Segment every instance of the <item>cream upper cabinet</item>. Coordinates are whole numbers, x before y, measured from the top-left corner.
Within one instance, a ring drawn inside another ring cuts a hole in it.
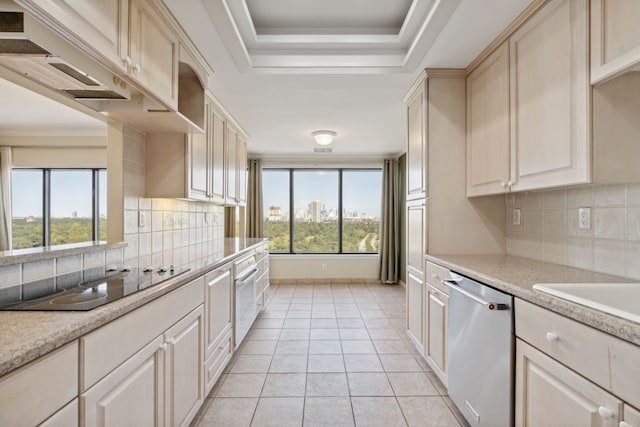
[[[588,73],[588,0],[552,0],[541,9],[509,38],[511,119],[511,147],[512,191],[518,191],[590,182],[591,177],[590,110],[590,89]]]
[[[509,98],[509,45],[505,42],[468,75],[467,80],[467,196],[494,194],[506,192],[511,179],[510,162]]]
[[[425,167],[428,163],[426,158],[427,152],[426,130],[427,122],[427,87],[425,80],[419,79],[419,84],[408,96],[405,101],[407,110],[408,140],[407,143],[407,199],[413,199],[427,196],[427,191],[426,172]]]
[[[177,109],[178,95],[178,67],[179,43],[176,37],[149,4],[146,0],[130,0],[129,45],[127,62],[129,75],[174,110]]]
[[[187,189],[188,197],[191,199],[207,201],[209,199],[210,157],[210,140],[207,133],[203,134],[188,134],[187,139],[188,162],[187,169],[188,176]],[[208,104],[204,109],[208,112]]]
[[[29,0],[28,2],[41,10],[48,16],[62,25],[82,43],[92,48],[94,54],[102,56],[122,71],[126,71],[127,66],[125,61],[127,46],[126,47],[128,26],[129,0],[114,0],[110,1],[98,0]]]
[[[242,135],[238,135],[237,142],[237,187],[238,185],[237,195],[238,205],[245,205],[247,200],[247,180],[248,176],[247,163],[247,142]]]
[[[227,119],[224,115],[212,102],[208,114],[208,128],[207,133],[209,140],[209,145],[211,152],[210,163],[211,161],[210,173],[211,178],[210,191],[211,200],[215,202],[223,204],[225,200],[225,136],[227,123]]]
[[[225,167],[226,173],[226,200],[227,204],[235,205],[238,201],[237,184],[237,167],[238,155],[237,151],[238,145],[238,132],[234,127],[229,124],[227,127],[226,154],[226,163]]]
[[[635,65],[640,63],[640,2],[636,0],[591,0],[591,83],[596,83],[613,76]]]
[[[622,413],[622,402],[613,396],[519,339],[516,339],[516,372],[515,423],[516,427],[555,426],[574,427],[617,427]]]

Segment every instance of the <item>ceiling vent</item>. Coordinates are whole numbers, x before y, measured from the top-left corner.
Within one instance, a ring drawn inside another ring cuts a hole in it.
[[[315,149],[314,147],[314,152],[317,153],[330,153],[332,152],[332,148],[324,147],[316,147]]]

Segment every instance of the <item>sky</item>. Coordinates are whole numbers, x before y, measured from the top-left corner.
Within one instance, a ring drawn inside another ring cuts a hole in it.
[[[343,208],[349,212],[356,211],[360,214],[365,213],[369,216],[380,217],[382,174],[381,170],[344,170],[343,175]],[[306,209],[311,200],[320,200],[327,210],[338,207],[338,172],[334,170],[296,170],[294,174],[294,201],[295,207]],[[288,197],[289,178],[288,171],[278,170],[269,171],[266,168],[263,172],[263,199],[266,215],[269,206],[278,206],[282,208],[283,212],[287,212],[289,204]]]
[[[92,217],[92,211],[92,179],[90,170],[54,170],[51,174],[51,217],[71,217],[73,212],[77,212],[77,217]],[[43,185],[42,170],[15,169],[12,174],[12,209],[14,217],[24,217],[28,216],[41,217],[43,201],[42,189]],[[101,179],[100,198],[101,211],[106,213],[106,175],[101,174],[105,179]]]

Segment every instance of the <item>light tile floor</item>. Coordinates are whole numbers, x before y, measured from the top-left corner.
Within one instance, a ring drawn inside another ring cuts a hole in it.
[[[197,427],[266,426],[286,427],[291,426],[455,426],[466,425],[446,394],[446,390],[415,349],[405,333],[405,293],[402,287],[377,284],[299,284],[274,286],[273,296],[202,407],[192,425]]]

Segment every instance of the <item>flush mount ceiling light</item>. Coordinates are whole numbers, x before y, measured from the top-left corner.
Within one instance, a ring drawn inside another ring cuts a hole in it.
[[[319,130],[311,133],[315,140],[317,144],[324,146],[328,145],[332,143],[334,138],[337,134],[336,132],[328,130]]]

